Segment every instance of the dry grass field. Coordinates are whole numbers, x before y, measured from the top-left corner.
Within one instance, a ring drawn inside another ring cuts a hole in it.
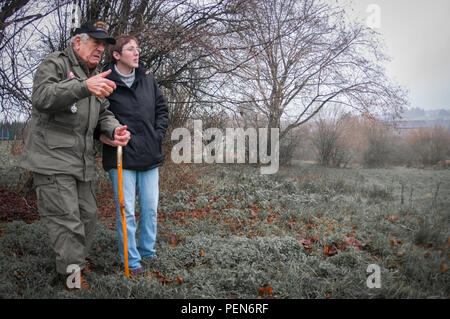
[[[45,230],[39,219],[27,223],[17,220],[0,224],[0,298],[285,298],[450,298],[450,276],[448,268],[450,252],[450,170],[401,168],[379,169],[328,169],[309,164],[285,167],[273,175],[260,175],[258,168],[238,165],[188,166],[175,170],[165,167],[161,172],[161,185],[157,248],[157,258],[144,261],[145,276],[127,279],[119,262],[112,198],[104,184],[98,194],[100,214],[92,258],[94,264],[88,278],[90,290],[72,292],[51,285],[54,274],[54,256],[47,244]],[[379,266],[381,288],[369,288],[367,267],[374,264]]]

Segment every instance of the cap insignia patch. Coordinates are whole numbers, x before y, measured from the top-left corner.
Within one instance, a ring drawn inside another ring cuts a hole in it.
[[[98,21],[94,23],[93,26],[95,28],[99,31],[104,31],[106,34],[108,31],[108,26],[105,22],[101,21]]]

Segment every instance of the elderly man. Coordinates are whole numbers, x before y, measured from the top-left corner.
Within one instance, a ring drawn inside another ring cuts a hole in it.
[[[109,103],[105,97],[112,93],[116,87],[114,82],[105,78],[111,71],[98,74],[96,69],[102,58],[106,43],[114,44],[115,40],[107,34],[107,25],[100,21],[86,23],[76,30],[69,46],[64,51],[51,53],[41,64],[37,70],[34,78],[32,98],[32,115],[22,157],[22,167],[32,171],[34,184],[36,188],[38,209],[49,235],[51,245],[56,254],[56,269],[59,279],[67,278],[69,272],[87,267],[86,259],[93,240],[93,233],[98,214],[97,205],[92,183],[94,175],[94,148],[93,134],[96,129],[116,142],[117,145],[125,146],[130,138],[130,134],[126,126],[122,126],[108,109]]]

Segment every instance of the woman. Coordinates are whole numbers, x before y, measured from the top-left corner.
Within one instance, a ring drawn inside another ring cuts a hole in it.
[[[116,37],[116,44],[110,47],[110,52],[114,61],[104,69],[113,71],[106,77],[115,82],[117,87],[112,94],[108,96],[111,111],[122,125],[126,125],[131,133],[131,138],[127,146],[123,148],[123,187],[127,228],[128,259],[130,272],[135,275],[145,272],[140,262],[142,258],[151,258],[155,256],[155,244],[157,228],[157,209],[159,193],[158,186],[158,166],[162,165],[163,159],[161,144],[166,132],[168,120],[168,111],[166,101],[153,76],[149,71],[139,64],[139,55],[141,51],[138,40],[134,36],[123,35]],[[113,184],[117,209],[117,229],[119,241],[119,252],[123,263],[123,237],[118,199],[118,178],[115,142],[101,134],[100,139],[103,143],[103,167],[109,174]],[[135,211],[136,191],[137,191],[140,210],[138,239],[136,244],[136,228]]]

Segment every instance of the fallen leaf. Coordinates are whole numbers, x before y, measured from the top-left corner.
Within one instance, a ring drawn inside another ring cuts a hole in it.
[[[167,279],[167,278],[157,271],[153,271],[149,276],[155,278],[164,286],[166,284],[170,284],[174,282],[175,281],[171,280]]]
[[[265,289],[263,288],[259,288],[258,297],[258,299],[261,299],[264,293]]]
[[[258,297],[258,299],[261,299],[264,295],[269,296],[272,294],[272,287],[270,286],[266,286],[262,288],[259,288]]]
[[[443,264],[440,268],[441,272],[444,273],[445,272],[447,268],[447,264]]]
[[[173,248],[178,245],[178,243],[175,235],[174,234],[170,234],[169,237],[169,245],[170,243],[169,247],[172,248]]]
[[[337,254],[337,250],[335,246],[333,245],[329,245],[331,246],[325,246],[324,249],[324,253],[329,256],[333,256],[333,255]]]
[[[393,222],[396,222],[398,219],[396,216],[392,215],[387,218]]]
[[[299,240],[301,241],[300,242],[305,245],[306,245],[305,247],[310,245],[311,244],[316,243],[318,239],[314,238],[303,238]]]
[[[204,256],[204,252],[205,254],[204,250],[201,250],[201,256]]]
[[[336,248],[340,250],[345,250],[347,244],[346,242],[342,242],[338,244],[336,244]]]
[[[177,276],[177,281],[179,285],[181,285],[183,280],[182,277],[181,278],[178,274]]]

